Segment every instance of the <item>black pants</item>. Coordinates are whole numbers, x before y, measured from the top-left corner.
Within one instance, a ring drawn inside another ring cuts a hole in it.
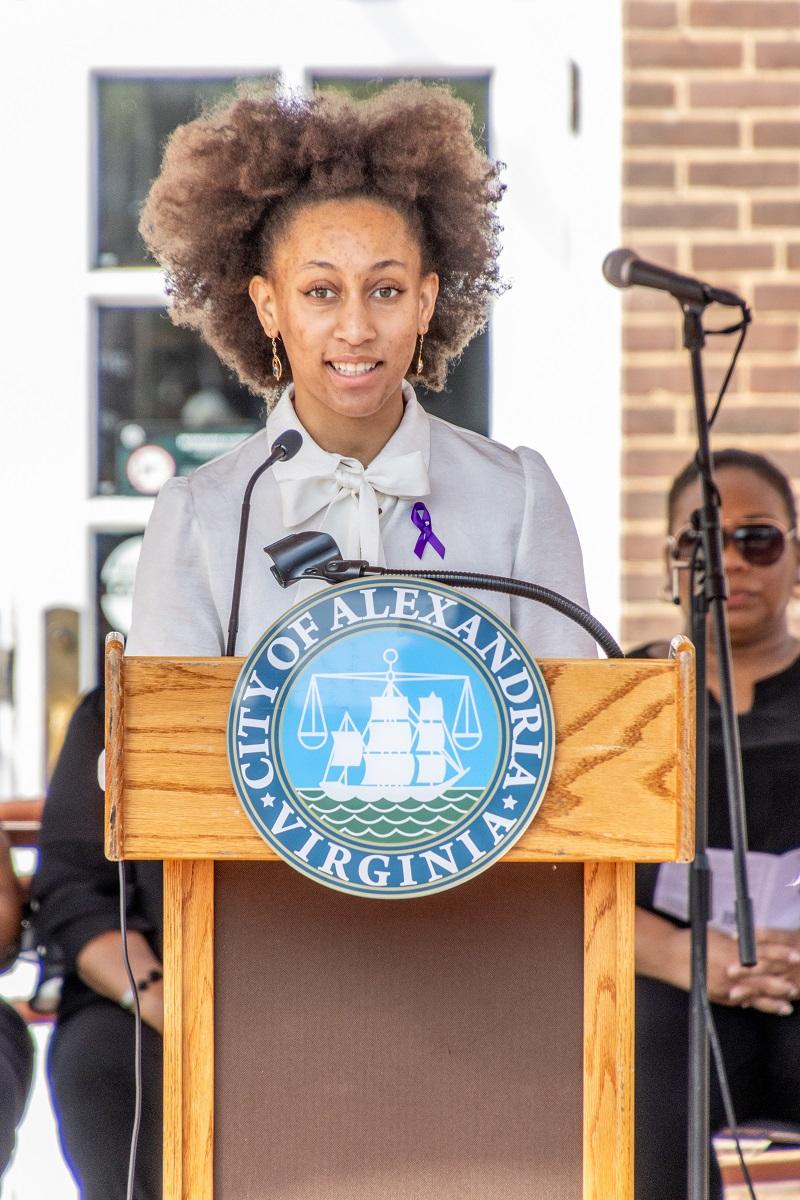
[[[33,1043],[24,1021],[11,1006],[0,1000],[0,1176],[6,1168],[13,1152],[15,1141],[15,1130],[23,1115],[32,1079],[34,1056]]]
[[[111,1002],[97,1000],[57,1023],[48,1052],[48,1074],[64,1154],[81,1191],[81,1200],[125,1200],[134,1104],[134,1023],[132,1015]],[[160,1037],[146,1024],[142,1032],[143,1101],[134,1191],[135,1200],[160,1200],[162,1189],[162,1049]]]
[[[649,978],[637,977],[636,1004],[636,1139],[635,1200],[686,1200],[687,1145],[688,1034],[689,993]],[[800,1123],[800,1006],[787,1018],[739,1008],[712,1005],[738,1122],[760,1119]],[[712,1059],[710,1098],[710,1126],[712,1133],[727,1124]],[[719,1173],[712,1153],[710,1196],[715,1200],[722,1195]]]

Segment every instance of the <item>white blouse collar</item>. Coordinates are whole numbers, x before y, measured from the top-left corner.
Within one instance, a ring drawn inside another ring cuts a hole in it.
[[[345,557],[363,559],[380,565],[384,561],[379,522],[393,509],[398,499],[416,499],[429,494],[430,426],[427,414],[417,400],[410,385],[403,381],[404,412],[400,425],[373,461],[365,468],[357,460],[323,450],[308,434],[298,419],[293,403],[294,386],[289,385],[268,418],[266,427],[269,445],[289,428],[295,428],[303,435],[303,444],[293,459],[275,464],[273,471],[280,490],[283,524],[288,529],[294,529],[313,520],[313,525],[332,534]]]
[[[370,467],[388,458],[392,458],[417,450],[421,453],[426,469],[430,463],[430,424],[428,414],[419,402],[411,385],[404,379],[402,386],[404,410],[400,424],[376,457]],[[295,459],[304,460],[313,454],[314,462],[309,464],[312,471],[321,462],[320,455],[338,463],[346,458],[325,451],[315,443],[301,423],[294,407],[294,385],[290,383],[284,390],[276,404],[267,417],[266,426],[269,445],[289,428],[297,429],[303,437],[303,444]]]

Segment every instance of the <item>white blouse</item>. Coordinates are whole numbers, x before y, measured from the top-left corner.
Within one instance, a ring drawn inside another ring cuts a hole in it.
[[[586,600],[581,552],[568,505],[541,455],[523,446],[515,450],[426,414],[409,385],[404,384],[404,414],[400,426],[366,470],[355,460],[323,451],[305,432],[296,416],[289,387],[267,420],[265,428],[227,454],[197,469],[192,475],[168,480],[159,494],[146,532],[135,583],[133,621],[126,652],[137,655],[223,655],[230,610],[241,506],[245,486],[275,440],[287,428],[299,429],[304,443],[294,459],[277,464],[259,479],[253,492],[242,589],[237,654],[246,654],[264,631],[285,609],[328,584],[302,583],[283,590],[270,573],[271,562],[262,549],[292,531],[321,530],[331,533],[346,558],[364,558],[379,565],[473,571],[514,577],[544,585],[585,606]],[[471,594],[513,626],[535,657],[595,657],[593,639],[566,618],[538,603],[489,592]],[[420,560],[414,553],[421,531],[411,518],[415,502],[423,501],[434,533],[445,549],[444,560],[428,542]]]

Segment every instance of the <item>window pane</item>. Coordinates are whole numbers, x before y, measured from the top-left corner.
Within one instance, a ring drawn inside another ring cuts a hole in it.
[[[98,378],[98,469],[97,488],[100,493],[153,494],[171,475],[184,474],[230,448],[262,426],[265,403],[242,386],[194,332],[173,326],[163,308],[100,306],[96,312]]]
[[[151,182],[158,172],[166,138],[176,126],[192,119],[207,105],[216,101],[234,86],[234,77],[207,79],[122,78],[101,76],[96,79],[97,127],[97,222],[94,266],[106,267],[153,265],[137,231],[139,211]]]
[[[418,384],[415,389],[419,400],[431,414],[483,434],[488,434],[490,426],[490,406],[489,335],[487,330],[471,342],[459,361],[449,371],[445,392],[435,393]],[[489,77],[436,76],[424,82],[448,84],[456,95],[470,104],[473,111],[473,134],[484,149],[488,151],[489,101]],[[343,90],[360,99],[376,94],[401,77],[359,78],[318,74],[311,77],[315,88]]]
[[[105,637],[110,631],[117,631],[127,637],[131,624],[134,577],[143,539],[143,533],[129,532],[99,532],[94,535],[96,660],[98,681],[102,680]]]

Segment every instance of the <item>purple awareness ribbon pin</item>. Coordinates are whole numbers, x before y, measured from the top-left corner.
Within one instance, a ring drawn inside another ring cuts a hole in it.
[[[431,518],[426,506],[420,502],[416,502],[413,507],[411,513],[411,520],[420,533],[413,551],[420,560],[423,556],[426,545],[430,544],[443,560],[445,556],[445,548],[443,544],[433,531]]]

